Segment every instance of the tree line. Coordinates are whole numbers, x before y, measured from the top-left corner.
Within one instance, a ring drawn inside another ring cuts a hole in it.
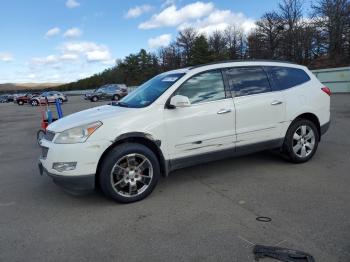
[[[303,0],[281,0],[277,9],[266,13],[255,23],[256,27],[247,34],[238,26],[228,26],[224,31],[215,31],[209,35],[199,33],[196,29],[189,27],[179,32],[175,40],[167,46],[160,48],[155,52],[148,52],[142,48],[137,54],[130,54],[122,60],[117,60],[115,66],[93,76],[61,86],[60,90],[75,89],[86,89],[95,88],[104,84],[113,83],[124,83],[130,86],[139,84],[159,73],[173,69],[218,61],[254,59],[272,59],[289,61],[305,65],[312,69],[346,66],[350,66],[350,0],[319,0],[311,6],[312,12],[307,17],[303,16]]]

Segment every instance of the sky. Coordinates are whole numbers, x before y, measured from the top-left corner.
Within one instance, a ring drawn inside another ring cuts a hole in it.
[[[37,83],[54,82],[61,83],[75,81],[92,75],[114,65],[117,58],[121,59],[144,48],[148,51],[154,51],[175,39],[178,31],[188,26],[192,26],[202,33],[207,34],[215,30],[221,30],[230,24],[241,26],[246,33],[254,27],[254,22],[265,12],[278,8],[278,0],[214,0],[210,1],[198,0],[82,0],[12,0],[2,1],[0,12],[0,83],[23,83],[28,82]],[[305,13],[309,7],[309,1],[305,0]]]

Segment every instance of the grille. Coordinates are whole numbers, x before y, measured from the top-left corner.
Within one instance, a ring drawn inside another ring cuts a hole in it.
[[[45,147],[41,147],[42,149],[42,158],[44,158],[44,160],[47,156],[49,148]]]
[[[48,141],[52,141],[54,139],[55,135],[55,133],[51,131],[49,131],[47,130],[45,135],[44,138],[44,139]]]

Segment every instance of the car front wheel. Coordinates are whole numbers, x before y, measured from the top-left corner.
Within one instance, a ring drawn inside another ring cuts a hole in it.
[[[18,105],[23,105],[25,103],[21,100],[19,100],[18,103]]]
[[[158,160],[154,153],[148,148],[142,144],[130,143],[126,143],[117,146],[111,150],[103,161],[100,171],[99,180],[101,188],[104,194],[121,203],[129,203],[141,200],[147,197],[154,189],[158,181],[160,174],[160,169]]]
[[[91,99],[92,102],[96,102],[100,99],[96,96],[93,96]]]
[[[37,100],[32,100],[31,103],[32,106],[38,106],[38,104],[39,104]]]
[[[315,125],[312,121],[305,119],[298,119],[292,123],[287,132],[283,146],[283,150],[285,154],[289,160],[295,163],[302,163],[307,161],[312,158],[316,151],[318,146],[319,138],[319,134],[317,129]]]

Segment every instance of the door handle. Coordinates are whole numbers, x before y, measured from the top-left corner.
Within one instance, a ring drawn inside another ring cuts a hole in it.
[[[232,112],[232,109],[221,109],[216,113],[219,114],[224,114]]]
[[[283,103],[282,101],[274,100],[275,101],[271,102],[271,105],[279,105]]]

